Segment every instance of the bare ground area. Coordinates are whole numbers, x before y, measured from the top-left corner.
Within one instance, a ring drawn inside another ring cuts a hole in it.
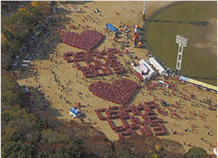
[[[28,86],[33,87],[31,90],[32,95],[31,99],[33,108],[35,106],[47,111],[49,113],[56,116],[60,119],[69,121],[69,120],[73,119],[68,112],[71,107],[75,105],[76,102],[81,102],[81,110],[86,116],[85,123],[92,124],[106,135],[110,140],[114,141],[118,139],[118,134],[112,130],[106,121],[100,121],[94,111],[95,109],[99,108],[108,107],[116,104],[104,100],[95,96],[88,90],[88,86],[92,83],[99,80],[103,80],[111,83],[113,80],[122,77],[115,75],[92,79],[83,79],[82,72],[71,66],[74,64],[68,64],[62,57],[63,53],[70,51],[82,51],[62,43],[55,46],[54,58],[53,61],[45,60],[40,54],[33,62],[38,71],[37,79],[34,79],[32,70],[17,73],[20,78],[18,81],[20,85],[26,84]],[[162,109],[163,109],[159,102],[159,99],[163,99],[172,104],[181,99],[181,107],[176,109],[182,118],[178,120],[169,116],[163,116],[158,114],[158,118],[163,118],[165,121],[164,125],[168,131],[168,135],[159,137],[177,141],[181,143],[186,151],[190,148],[188,145],[183,145],[191,143],[192,146],[198,146],[204,148],[209,153],[213,152],[208,148],[212,142],[212,147],[215,147],[217,134],[216,129],[216,122],[217,118],[216,111],[212,111],[203,108],[203,105],[207,107],[208,105],[199,101],[201,100],[210,98],[212,102],[215,106],[217,101],[216,94],[202,90],[187,84],[185,85],[175,85],[178,91],[178,96],[173,96],[166,95],[167,91],[171,94],[171,91],[167,89],[165,91],[157,89],[152,91],[149,95],[146,87],[142,88],[140,92],[133,97],[130,102],[136,105],[141,102],[150,101],[154,99],[154,95],[158,99],[157,102]],[[89,25],[91,28],[103,33],[105,37],[104,41],[97,49],[101,50],[112,47],[111,39],[113,38],[113,34],[107,34],[104,32],[105,24],[108,22],[118,27],[121,22],[131,26],[136,24],[143,25],[142,18],[142,10],[143,2],[138,1],[136,2],[90,2],[83,4],[77,4],[78,8],[82,8],[85,13],[77,13],[71,12],[66,14],[66,18],[70,18],[71,24],[64,24],[66,27],[65,31],[69,30],[68,26],[72,24],[78,27],[78,24]],[[172,2],[147,2],[148,16],[161,7]],[[36,92],[35,88],[37,84],[40,84],[42,91],[47,95],[46,100],[50,102],[50,106],[46,108],[43,108],[43,103],[40,101],[38,92]],[[147,53],[145,49],[134,48],[132,43],[128,51],[139,58],[147,58]],[[192,93],[196,94],[196,100],[191,100],[197,103],[197,107],[192,106],[190,101],[186,101],[178,97],[187,94],[188,95]],[[128,68],[124,61],[130,61],[128,54],[124,54],[123,56],[118,58],[124,68]],[[82,22],[83,16],[89,15],[99,23],[97,24],[90,20]],[[137,82],[135,78],[130,71],[127,71],[126,75],[121,78],[127,78]],[[65,4],[62,8],[73,11],[72,4]],[[59,41],[59,37],[52,33],[49,37]],[[184,130],[189,128],[190,130],[193,123],[195,127],[193,132],[189,130],[186,133]],[[96,14],[92,12],[97,7],[101,12]],[[60,84],[54,81],[54,74],[56,73],[56,77],[60,82]],[[171,131],[172,129],[178,132],[174,136]],[[82,28],[72,31],[83,32]],[[53,46],[49,46],[47,49],[48,53]],[[50,27],[51,32],[55,32],[54,28]],[[60,23],[64,23],[64,21],[56,21]],[[174,79],[169,81],[175,83]],[[119,121],[114,122],[119,125]],[[136,64],[139,60],[135,59]],[[207,128],[203,127],[206,123]],[[55,73],[51,74],[51,70]],[[65,103],[69,100],[69,104]],[[202,137],[205,141],[201,141]],[[203,115],[202,119],[199,117]],[[119,48],[119,45],[115,46]]]

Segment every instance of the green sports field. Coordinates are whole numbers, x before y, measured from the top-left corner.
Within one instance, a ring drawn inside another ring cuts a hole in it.
[[[217,85],[217,2],[208,2],[202,1],[198,2],[195,1],[191,2],[187,2],[175,5],[164,10],[151,18],[149,22],[145,28],[145,39],[148,47],[155,57],[162,61],[165,65],[170,67],[175,70],[177,56],[178,44],[175,43],[176,35],[178,34],[183,36],[189,39],[188,44],[184,49],[182,68],[182,75],[187,76],[194,79],[205,82],[210,84]]]

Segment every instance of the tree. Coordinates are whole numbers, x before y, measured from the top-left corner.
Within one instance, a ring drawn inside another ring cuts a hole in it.
[[[2,32],[5,37],[6,37],[7,41],[9,40],[13,40],[14,38],[13,34],[8,30],[4,27],[2,27]]]
[[[40,4],[39,5],[39,1],[32,1],[31,4],[33,7],[38,8]]]
[[[11,17],[4,17],[6,18],[2,18],[2,24],[4,24],[8,25],[13,23],[13,18]]]
[[[54,6],[58,3],[55,1],[51,1],[50,4],[52,6]]]
[[[6,143],[2,146],[2,148],[3,152],[2,157],[13,158],[17,157],[34,158],[36,154],[33,147],[30,145],[26,145],[20,141],[16,142],[17,141],[10,141]]]
[[[19,11],[25,11],[26,13],[26,8],[24,7],[22,7],[17,10]]]
[[[190,149],[189,150],[185,155],[185,158],[196,158],[201,157],[208,156],[207,152],[203,149],[199,147],[194,147]]]
[[[24,43],[28,42],[30,37],[31,37],[31,33],[30,30],[24,30],[20,32],[17,36],[17,40],[18,40],[22,43]]]
[[[51,12],[52,10],[51,6],[48,2],[44,1],[36,2],[38,1],[35,1],[31,2],[31,5],[36,8],[42,13],[44,17],[48,16]]]
[[[22,24],[23,23],[27,25],[28,26],[33,26],[37,24],[37,20],[36,22],[35,19],[29,14],[27,14],[24,10],[20,10],[22,11],[19,11],[15,14],[14,14],[13,18],[16,19],[17,23],[18,24]]]
[[[7,123],[8,122],[12,120],[13,120],[13,116],[8,112],[2,112],[1,115],[1,119],[2,121]]]
[[[36,20],[38,21],[42,19],[42,15],[39,10],[35,7],[31,5],[28,5],[26,8],[26,9],[28,13],[29,14]],[[35,0],[34,2],[36,2]]]
[[[21,99],[23,95],[23,93],[20,88],[17,88],[16,85],[15,81],[12,79],[8,77],[5,76],[3,77],[2,78],[1,96],[1,101],[4,103],[11,104],[9,105],[21,104]]]
[[[116,151],[113,157],[114,158],[121,158],[119,157],[126,158],[132,158],[135,156],[132,156],[128,150],[124,149],[122,150]]]
[[[2,32],[1,34],[1,45],[4,45],[7,40],[4,34]]]
[[[4,23],[3,27],[6,28],[7,28],[8,31],[12,34],[14,38],[16,38],[18,34],[26,29],[28,29],[28,27],[24,24],[23,23],[19,25],[17,24],[11,24],[5,25]]]
[[[4,46],[2,46],[2,48],[6,55],[9,55],[11,58],[13,54],[14,56],[18,51],[19,50],[21,45],[19,41],[15,39],[13,40],[7,41],[6,45]]]
[[[12,58],[11,60],[11,55],[7,55],[3,50],[2,48],[1,59],[1,65],[2,69],[7,70],[9,70],[10,64],[11,66]],[[4,47],[6,46],[1,46]]]

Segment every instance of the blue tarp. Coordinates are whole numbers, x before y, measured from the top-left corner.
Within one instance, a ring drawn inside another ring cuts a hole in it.
[[[76,115],[80,113],[81,112],[75,109],[76,108],[71,108],[70,111],[71,112]]]
[[[180,76],[179,79],[180,80],[182,80],[188,82],[189,78],[188,78],[184,76]]]
[[[106,25],[110,30],[114,32],[119,31],[109,23],[106,24]]]

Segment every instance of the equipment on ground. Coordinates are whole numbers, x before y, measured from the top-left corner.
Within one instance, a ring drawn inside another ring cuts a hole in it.
[[[129,54],[129,58],[132,59],[133,58],[133,54]]]
[[[162,102],[162,106],[166,106],[164,107],[168,106],[167,102],[163,100]]]
[[[100,10],[96,8],[95,10],[94,8],[94,13],[96,13],[100,12]]]
[[[158,81],[159,85],[163,85],[167,87],[168,88],[169,87],[169,83],[166,81],[160,80]]]

